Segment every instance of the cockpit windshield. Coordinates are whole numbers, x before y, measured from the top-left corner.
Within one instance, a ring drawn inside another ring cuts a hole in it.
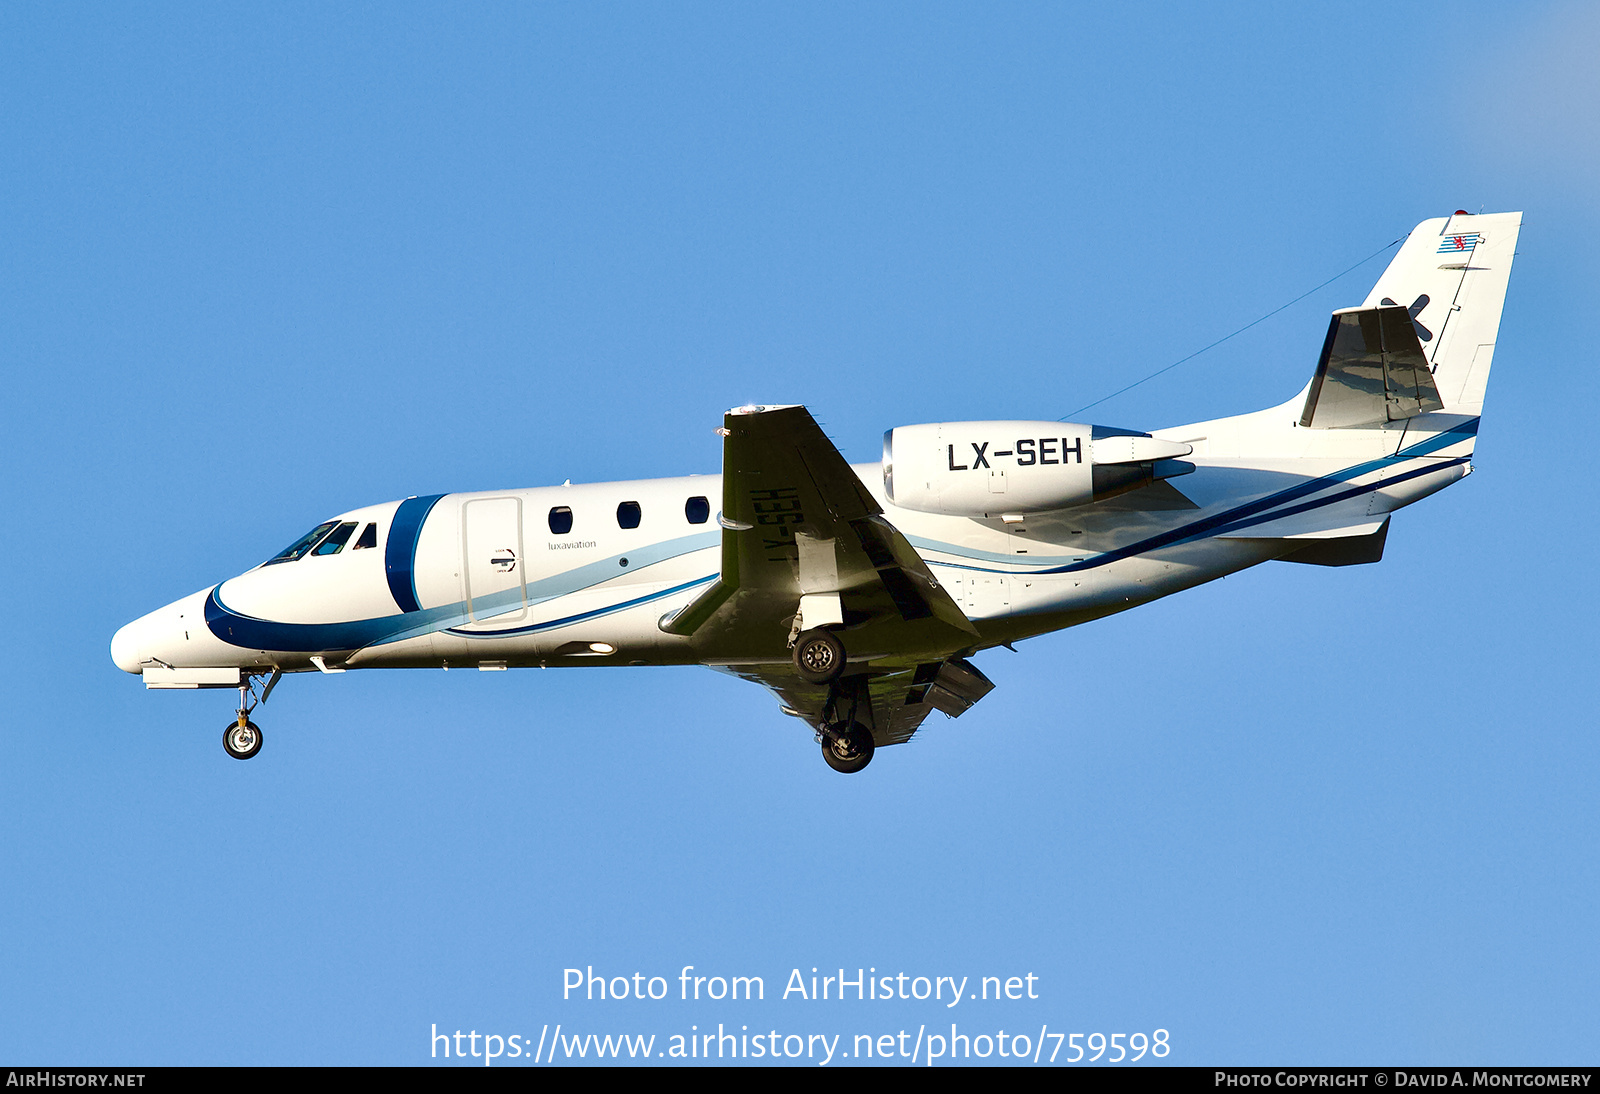
[[[337,554],[345,545],[354,531],[358,526],[358,522],[347,522],[342,524],[315,549],[314,554],[321,556],[326,555]]]
[[[322,523],[276,556],[268,560],[264,565],[296,561],[309,552],[331,530],[338,526],[339,522],[335,520]]]

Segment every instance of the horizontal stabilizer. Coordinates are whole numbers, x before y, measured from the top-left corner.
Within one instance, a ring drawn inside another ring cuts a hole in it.
[[[1368,537],[1380,531],[1388,521],[1386,516],[1381,519],[1357,525],[1298,534],[1282,537],[1286,539],[1311,541]]]
[[[1400,305],[1338,311],[1333,315],[1317,372],[1309,390],[1300,425],[1313,428],[1345,428],[1397,421],[1444,408],[1408,309]]]
[[[1353,523],[1339,523],[1339,513],[1334,513],[1328,520],[1309,522],[1299,517],[1290,517],[1237,531],[1221,538],[1276,542],[1283,549],[1278,560],[1328,566],[1340,566],[1378,562],[1382,558],[1389,525],[1388,514],[1371,520],[1363,514]],[[1345,520],[1349,521],[1352,515],[1347,507],[1341,506]],[[1356,499],[1364,506],[1365,499]]]
[[[1389,523],[1386,518],[1370,532],[1334,538],[1308,539],[1304,541],[1308,545],[1281,557],[1282,561],[1325,566],[1342,566],[1375,563],[1382,560]]]

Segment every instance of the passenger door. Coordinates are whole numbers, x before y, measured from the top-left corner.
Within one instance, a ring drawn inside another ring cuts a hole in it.
[[[497,624],[518,622],[526,616],[526,566],[523,545],[521,499],[513,497],[470,499],[462,509],[463,592],[471,623],[492,619]]]

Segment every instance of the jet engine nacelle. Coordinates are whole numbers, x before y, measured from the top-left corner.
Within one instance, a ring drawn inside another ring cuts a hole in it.
[[[1175,458],[1191,454],[1191,445],[1155,439],[1148,434],[1106,427],[1046,421],[979,421],[902,426],[885,433],[883,467],[886,496],[894,505],[923,512],[979,518],[1044,512],[1088,504],[1194,469]]]

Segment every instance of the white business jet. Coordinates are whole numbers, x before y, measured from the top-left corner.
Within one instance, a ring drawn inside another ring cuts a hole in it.
[[[1334,567],[1380,560],[1392,513],[1468,475],[1521,214],[1457,214],[1418,225],[1361,306],[1334,312],[1314,377],[1295,399],[1256,413],[1148,432],[1055,421],[982,421],[902,426],[885,434],[882,465],[849,465],[802,406],[743,406],[725,414],[722,475],[416,497],[354,510],[325,521],[255,569],[176,601],[121,628],[110,645],[114,663],[152,688],[238,688],[241,703],[223,738],[227,753],[242,760],[258,753],[263,736],[249,717],[285,673],[383,668],[480,668],[702,664],[765,684],[788,713],[814,729],[825,761],[838,772],[861,771],[880,747],[907,742],[932,710],[958,717],[993,687],[970,659],[983,650],[1091,621],[1273,559]]]

